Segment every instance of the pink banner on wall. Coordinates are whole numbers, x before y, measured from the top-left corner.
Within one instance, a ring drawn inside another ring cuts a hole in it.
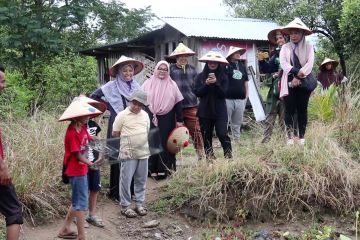
[[[244,48],[248,51],[241,56],[241,59],[247,60],[247,52],[253,48],[253,44],[251,43],[240,41],[234,41],[228,40],[230,41],[224,40],[205,40],[201,42],[200,47],[201,47],[200,51],[201,55],[200,57],[202,56],[212,49],[215,48],[221,51],[225,58],[227,54],[230,47],[231,46],[237,47]]]

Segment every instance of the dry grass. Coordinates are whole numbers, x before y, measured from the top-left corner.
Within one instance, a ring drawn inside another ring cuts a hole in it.
[[[67,187],[60,183],[61,169],[63,157],[63,139],[66,127],[66,123],[58,123],[56,118],[43,113],[33,117],[24,119],[9,119],[2,121],[1,126],[4,133],[6,149],[6,159],[10,169],[17,192],[22,203],[26,214],[30,217],[31,221],[35,224],[35,219],[45,219],[58,216],[65,211],[64,203],[68,201],[67,192]]]
[[[322,209],[330,210],[339,214],[347,214],[354,211],[360,207],[360,161],[353,156],[358,156],[360,137],[359,131],[360,127],[360,93],[344,91],[342,101],[337,103],[334,120],[325,124],[321,121],[314,121],[309,124],[306,137],[307,143],[303,146],[299,145],[287,146],[279,129],[268,144],[261,144],[263,129],[259,126],[254,126],[252,132],[253,137],[234,150],[234,160],[230,161],[220,158],[212,165],[203,162],[179,170],[170,181],[164,193],[164,198],[173,206],[180,208],[185,206],[198,210],[203,217],[213,216],[219,219],[243,219],[247,217],[274,216],[285,215],[289,218],[295,217],[298,210],[305,210],[314,213]]]

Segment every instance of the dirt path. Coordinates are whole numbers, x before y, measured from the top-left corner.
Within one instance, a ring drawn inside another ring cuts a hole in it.
[[[102,198],[98,204],[99,208],[98,215],[104,220],[105,226],[103,229],[92,226],[86,229],[87,237],[88,240],[117,240],[122,239],[126,240],[147,239],[188,239],[194,236],[196,232],[185,219],[178,215],[172,215],[162,216],[150,211],[148,215],[144,217],[138,217],[134,219],[128,219],[121,215],[119,205],[108,199]],[[22,240],[42,240],[57,239],[57,233],[63,222],[63,219],[59,219],[42,226],[35,227],[25,224],[23,229]],[[159,187],[164,184],[164,181],[157,182],[149,178],[147,189],[147,204],[156,201]],[[156,220],[160,221],[160,225],[155,228],[144,228],[142,227],[144,223],[151,220]],[[75,230],[77,226],[73,225],[73,229]]]

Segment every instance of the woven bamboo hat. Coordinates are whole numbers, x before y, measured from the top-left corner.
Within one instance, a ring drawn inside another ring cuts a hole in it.
[[[115,78],[117,74],[119,67],[130,64],[131,65],[134,67],[134,75],[135,75],[139,73],[143,70],[144,66],[145,65],[141,62],[135,59],[127,57],[123,55],[112,65],[112,66],[109,70],[109,74],[110,76]]]
[[[179,43],[177,47],[175,49],[169,56],[168,58],[175,58],[180,55],[183,55],[192,56],[196,54],[195,52],[182,43]]]
[[[282,34],[280,35],[284,35],[283,30],[282,32],[283,27],[279,27],[277,28],[276,28],[270,31],[267,36],[269,41],[273,44],[276,45],[277,45],[276,36]]]
[[[76,97],[73,101],[67,108],[61,116],[58,121],[62,121],[71,120],[80,117],[88,116],[91,118],[95,117],[102,114],[102,112],[89,104],[77,98]]]
[[[241,56],[242,55],[246,52],[246,49],[238,47],[230,46],[229,50],[227,54],[226,59],[227,59],[233,54],[237,52],[239,52]]]
[[[219,63],[228,64],[228,62],[221,53],[221,52],[215,49],[213,49],[211,50],[199,59],[199,62],[215,62]]]
[[[331,63],[332,64],[334,69],[338,66],[339,62],[335,60],[329,58],[325,58],[321,64],[320,64],[319,68],[320,70],[324,70],[327,63]]]
[[[85,96],[86,95],[81,95],[77,97],[73,100],[79,100],[89,104],[94,107],[98,109],[99,111],[104,112],[107,110],[106,104],[103,103],[90,98]]]
[[[189,145],[189,131],[186,127],[182,126],[174,129],[170,134],[167,141],[167,149],[170,153],[175,154],[181,151],[181,150]]]
[[[313,34],[312,33],[312,31],[302,22],[300,18],[295,18],[295,19],[285,26],[282,30],[285,34],[289,34],[289,30],[292,29],[298,29],[303,30],[305,36]]]

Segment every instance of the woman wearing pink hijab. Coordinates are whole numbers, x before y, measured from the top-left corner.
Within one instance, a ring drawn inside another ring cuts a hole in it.
[[[307,109],[311,91],[301,86],[305,85],[304,81],[310,81],[305,78],[311,74],[314,62],[314,50],[312,45],[305,40],[305,36],[312,33],[310,29],[298,18],[296,18],[281,30],[290,37],[290,41],[282,46],[280,53],[280,64],[283,71],[280,87],[280,98],[284,98],[285,108],[285,123],[287,130],[288,137],[287,144],[292,145],[296,140],[301,144],[305,144],[305,133],[308,119],[307,116]]]
[[[162,153],[154,155],[149,158],[149,171],[153,177],[157,179],[166,178],[172,171],[176,171],[176,159],[175,154],[169,153],[166,148],[166,142],[169,135],[175,127],[183,125],[182,104],[183,97],[176,83],[171,78],[169,74],[169,64],[165,61],[159,61],[156,66],[153,75],[148,79],[144,83],[140,88],[147,93],[149,106],[148,113],[151,120],[151,128],[159,127],[161,143],[164,150]]]

